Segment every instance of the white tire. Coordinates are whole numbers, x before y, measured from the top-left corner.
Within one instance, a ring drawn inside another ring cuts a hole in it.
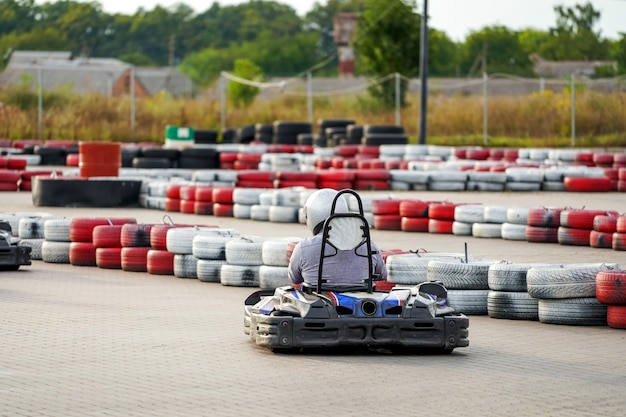
[[[234,218],[243,219],[250,219],[251,217],[251,208],[252,206],[247,204],[235,203],[233,206],[233,216]]]
[[[428,185],[428,189],[432,191],[464,191],[466,188],[466,182],[457,181],[459,182],[451,181],[431,181]]]
[[[484,216],[485,206],[478,204],[463,204],[455,207],[454,212],[454,220],[459,222],[466,223],[480,223],[485,221]]]
[[[508,208],[500,206],[488,206],[490,205],[484,207],[484,223],[496,223],[501,224],[507,222],[507,214]]]
[[[45,241],[42,244],[41,252],[42,250],[42,261],[50,263],[62,263],[69,264],[70,262],[69,255],[71,242],[65,242]]]
[[[521,241],[526,241],[526,231],[527,225],[508,223],[503,223],[501,226],[501,238],[506,240]]]
[[[251,208],[250,218],[253,220],[260,221],[269,221],[269,211],[271,206],[269,205],[252,205]]]
[[[193,254],[193,240],[195,236],[210,236],[233,237],[238,237],[240,236],[239,232],[234,229],[226,229],[194,226],[196,227],[185,227],[168,229],[166,237],[166,247],[169,252],[177,254]]]
[[[527,207],[513,207],[507,209],[506,216],[506,222],[509,223],[521,225],[527,225],[527,223],[529,208]]]
[[[44,236],[47,241],[66,242],[71,242],[70,236],[71,218],[56,219],[52,219],[47,219],[44,223]]]
[[[24,217],[19,220],[18,225],[18,236],[22,239],[43,239],[45,235],[44,234],[44,225],[47,218],[37,217]]]
[[[474,223],[472,226],[472,236],[480,238],[502,238],[501,232],[502,224],[490,223]]]
[[[262,247],[262,261],[264,265],[285,267],[289,265],[288,250],[290,243],[302,241],[302,238],[287,238],[283,239],[274,239],[263,242]]]
[[[192,244],[192,254],[199,259],[212,260],[226,260],[225,249],[226,243],[232,239],[232,237],[214,236],[198,235],[193,237]]]
[[[250,205],[259,204],[260,200],[259,200],[261,193],[268,191],[264,189],[254,188],[235,188],[233,192],[233,198],[232,196],[233,203],[237,204],[241,204]]]
[[[33,260],[42,260],[42,246],[46,239],[40,238],[28,238],[26,239],[20,239],[19,244],[20,246],[24,246],[31,247],[31,251],[30,258]]]
[[[221,268],[222,266],[228,263],[224,260],[215,260],[199,259],[196,266],[197,277],[200,281],[207,282],[220,282]]]
[[[273,289],[284,286],[290,285],[290,281],[288,275],[288,268],[281,266],[274,266],[264,265],[259,267],[259,287],[262,289]]]
[[[468,223],[456,221],[454,221],[452,227],[452,231],[453,235],[462,236],[472,236],[472,227],[473,223]]]
[[[298,213],[299,207],[289,206],[280,206],[272,205],[269,209],[269,221],[277,223],[298,223]]]
[[[184,278],[197,279],[197,265],[198,259],[190,254],[178,254],[174,256],[174,275],[178,278]]]
[[[259,272],[260,266],[242,265],[236,265],[226,264],[221,267],[220,276],[220,280],[221,284],[227,286],[250,287],[259,287]]]
[[[228,241],[225,246],[225,251],[226,261],[231,265],[249,265],[258,266],[263,265],[262,250],[265,239],[257,236],[245,236]]]

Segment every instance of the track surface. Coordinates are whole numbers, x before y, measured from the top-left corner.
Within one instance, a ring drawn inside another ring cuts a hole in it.
[[[0,275],[0,416],[321,416],[427,415],[484,416],[626,416],[626,346],[626,332],[606,327],[573,327],[472,316],[470,320],[470,346],[448,355],[391,355],[381,352],[310,352],[298,355],[275,355],[252,344],[243,333],[243,300],[253,289],[228,287],[192,280],[33,261],[34,265]],[[419,249],[462,252],[466,241],[473,257],[521,262],[617,262],[626,268],[626,251],[465,237],[373,230],[372,237],[382,249]],[[623,210],[626,206],[626,193],[426,193],[393,193],[423,200],[493,204],[511,207],[547,206]],[[44,211],[60,216],[132,216],[142,223],[161,222],[164,212],[142,209],[106,209],[33,207],[29,193],[1,193],[0,212]],[[307,235],[304,225],[266,223],[234,219],[175,214],[170,216],[178,223],[212,224],[236,228],[243,234],[273,237]]]

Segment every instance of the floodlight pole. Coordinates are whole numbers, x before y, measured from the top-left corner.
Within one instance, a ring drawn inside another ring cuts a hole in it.
[[[420,105],[419,144],[426,144],[427,116],[428,81],[428,0],[424,0],[424,8],[422,18],[420,45],[420,84],[421,88]]]

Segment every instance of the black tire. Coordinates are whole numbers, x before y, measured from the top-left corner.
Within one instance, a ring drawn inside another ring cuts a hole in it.
[[[391,134],[393,133],[383,134],[370,133],[364,135],[361,141],[362,145],[370,146],[389,145],[404,145],[408,144],[408,138],[404,133]]]
[[[572,325],[599,326],[607,326],[607,306],[601,303],[595,298],[574,298],[572,299],[541,299],[538,303],[538,318],[541,323],[551,324]]]
[[[427,276],[429,281],[440,281],[447,289],[472,290],[488,290],[488,274],[489,268],[492,262],[486,261],[482,261],[466,263],[462,263],[459,261],[442,261],[434,260],[429,262],[427,269]]]
[[[278,144],[297,145],[298,143],[298,134],[274,134],[272,141],[273,144]]]
[[[218,131],[209,129],[205,130],[201,129],[196,129],[194,132],[194,143],[201,144],[213,144],[217,143],[218,135]]]
[[[177,160],[180,155],[180,151],[176,149],[156,148],[145,147],[141,149],[141,157],[154,158],[166,158],[169,160]]]
[[[363,136],[364,126],[360,125],[353,124],[346,127],[346,140],[347,144],[360,144]]]
[[[40,165],[44,165],[65,166],[66,164],[67,150],[63,148],[59,147],[55,147],[35,146],[34,150],[34,154],[39,155],[41,159]]]
[[[132,168],[159,169],[167,169],[172,167],[172,163],[170,159],[166,158],[148,157],[135,157],[132,161]]]
[[[392,134],[403,134],[406,132],[402,126],[390,125],[363,125],[363,135],[368,136],[374,134],[381,134],[385,135]]]
[[[275,121],[273,125],[274,129],[274,133],[275,137],[283,135],[289,136],[293,136],[297,137],[298,134],[305,133],[312,133],[312,127],[310,123],[306,122],[277,121]]]
[[[516,292],[490,291],[488,295],[487,304],[489,317],[501,319],[522,320],[528,320],[535,321],[539,320],[538,313],[538,300],[531,297],[527,292]]]
[[[233,143],[236,137],[236,130],[231,128],[228,128],[221,132],[221,139],[220,143]]]
[[[240,128],[236,130],[236,136],[234,142],[237,143],[247,144],[253,141],[255,136],[255,125],[247,125]]]

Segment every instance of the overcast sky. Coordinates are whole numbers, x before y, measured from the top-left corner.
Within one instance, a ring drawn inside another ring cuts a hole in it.
[[[556,15],[553,9],[555,5],[573,6],[577,4],[584,4],[587,0],[483,0],[430,0],[429,5],[430,26],[444,31],[455,41],[462,41],[470,31],[480,29],[485,26],[499,24],[513,29],[532,28],[546,30],[555,25]],[[626,0],[593,0],[592,5],[602,13],[598,28],[603,36],[613,39],[619,38],[621,32],[626,32]],[[167,7],[177,3],[177,0],[99,0],[105,11],[110,13],[117,12],[131,15],[140,7],[150,10],[158,4]],[[280,3],[292,6],[302,16],[312,9],[315,0],[276,0]],[[209,8],[212,2],[205,0],[181,0],[199,13]],[[219,5],[229,5],[243,3],[248,0],[219,0]],[[423,6],[423,0],[418,0],[420,11]]]

